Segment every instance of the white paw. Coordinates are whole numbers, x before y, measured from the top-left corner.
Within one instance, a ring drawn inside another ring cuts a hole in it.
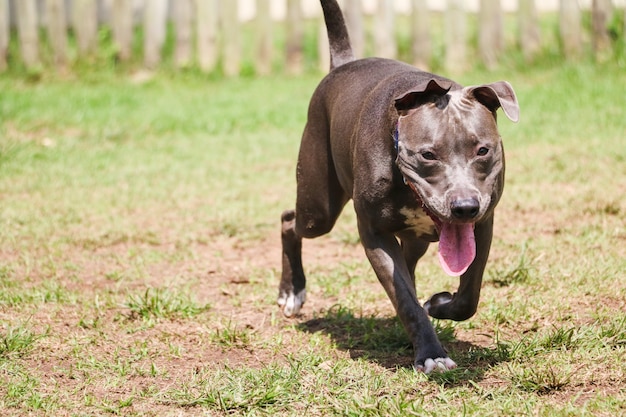
[[[445,371],[453,369],[457,367],[456,363],[448,357],[444,358],[440,358],[432,359],[430,358],[426,359],[424,365],[419,365],[415,368],[427,374],[433,371]]]
[[[297,294],[293,294],[293,292],[286,294],[281,294],[278,299],[277,302],[286,317],[292,317],[299,313],[306,299],[306,291],[304,289]]]

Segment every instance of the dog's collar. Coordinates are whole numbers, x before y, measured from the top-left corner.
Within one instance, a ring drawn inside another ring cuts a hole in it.
[[[397,153],[398,150],[399,144],[399,139],[398,124],[396,124],[394,130],[393,135],[394,143],[394,147]]]
[[[397,155],[399,146],[399,138],[398,125],[397,122],[392,133],[394,144],[394,148],[396,152],[396,157],[397,159]],[[401,174],[402,176],[403,182],[405,185],[409,185],[405,177]],[[397,166],[397,161],[396,164]]]

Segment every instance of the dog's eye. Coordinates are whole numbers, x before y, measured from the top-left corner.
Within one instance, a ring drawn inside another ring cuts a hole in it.
[[[484,156],[488,154],[489,150],[488,148],[484,147],[480,147],[477,152],[477,155],[480,156]]]
[[[426,160],[434,160],[436,159],[436,155],[433,152],[427,151],[423,152],[422,151],[421,156]]]

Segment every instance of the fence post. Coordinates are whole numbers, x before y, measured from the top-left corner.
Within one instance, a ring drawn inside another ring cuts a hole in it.
[[[481,0],[480,4],[478,29],[479,28],[478,40],[479,54],[483,62],[487,69],[493,69],[497,66],[499,57],[504,46],[503,29],[503,18],[500,0]]]
[[[224,61],[223,66],[225,75],[230,76],[238,76],[240,72],[241,51],[240,53],[240,36],[238,12],[238,1],[233,0],[219,2],[223,10],[223,23],[222,27],[224,34],[223,38],[224,44]]]
[[[396,58],[397,50],[395,39],[394,20],[394,0],[379,0],[378,4],[377,19],[374,26],[375,50],[375,55],[384,58]]]
[[[348,28],[351,43],[354,55],[357,58],[363,58],[365,53],[365,38],[361,0],[344,0],[344,13],[346,24]]]
[[[412,28],[412,47],[411,49],[413,64],[417,67],[424,70],[428,70],[432,52],[430,17],[430,13],[427,0],[412,0],[411,24]]]
[[[531,62],[539,51],[541,46],[539,25],[535,0],[519,0],[519,39],[520,45],[525,62]]]
[[[286,60],[286,69],[289,74],[298,74],[302,72],[303,60],[303,33],[302,28],[303,26],[301,4],[300,0],[287,0],[287,23]]]
[[[176,0],[172,3],[173,8],[176,36],[174,62],[176,67],[183,68],[190,66],[192,59],[193,29],[193,19],[192,0]]]
[[[261,75],[266,75],[270,74],[272,69],[273,51],[272,22],[270,12],[270,0],[257,0],[257,16],[256,18],[258,35],[256,60],[256,72]]]
[[[218,40],[219,8],[219,0],[195,0],[196,14],[196,31],[198,63],[202,71],[209,72],[215,69],[218,57],[218,48],[217,44]]]
[[[0,71],[6,70],[7,66],[7,61],[8,47],[10,38],[9,15],[9,7],[8,0],[0,0]]]
[[[144,14],[144,64],[147,68],[152,69],[156,67],[161,60],[161,50],[165,40],[167,13],[167,0],[146,0]]]
[[[610,56],[610,50],[611,42],[607,28],[608,22],[612,13],[611,0],[593,0],[592,5],[592,46],[595,60],[599,62],[605,62]]]
[[[54,55],[54,63],[61,69],[66,68],[68,60],[67,55],[67,27],[65,11],[65,4],[64,0],[47,0],[46,5],[47,9],[46,12],[48,34]]]
[[[98,22],[98,10],[96,0],[73,0],[72,23],[76,36],[79,56],[95,55],[98,44],[97,40]]]
[[[330,49],[326,26],[323,16],[321,17],[318,32],[318,40],[317,38],[318,46],[318,66],[319,70],[323,73],[327,73],[330,68]]]
[[[567,59],[574,59],[579,57],[581,52],[582,42],[581,34],[582,30],[581,25],[581,12],[577,2],[570,0],[560,0],[560,22],[559,24],[561,40],[563,47],[563,51]]]
[[[456,73],[460,73],[466,68],[467,62],[467,49],[466,28],[467,24],[463,0],[448,0],[448,7],[445,13],[445,56],[444,67],[449,71]]]
[[[21,0],[14,3],[16,10],[18,34],[22,59],[27,68],[33,68],[40,65],[38,41],[39,42],[38,32],[37,11],[35,0]]]
[[[112,9],[112,31],[117,57],[121,61],[127,61],[131,58],[132,54],[133,24],[133,17],[132,2],[127,0],[113,0]]]

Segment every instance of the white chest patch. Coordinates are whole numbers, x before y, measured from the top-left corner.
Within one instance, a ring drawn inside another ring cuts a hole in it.
[[[420,236],[423,235],[431,235],[436,234],[436,229],[434,224],[431,218],[427,215],[425,211],[420,208],[416,209],[412,209],[407,207],[400,208],[400,214],[402,214],[406,219],[405,223],[408,229],[410,229],[414,231],[416,235]]]

